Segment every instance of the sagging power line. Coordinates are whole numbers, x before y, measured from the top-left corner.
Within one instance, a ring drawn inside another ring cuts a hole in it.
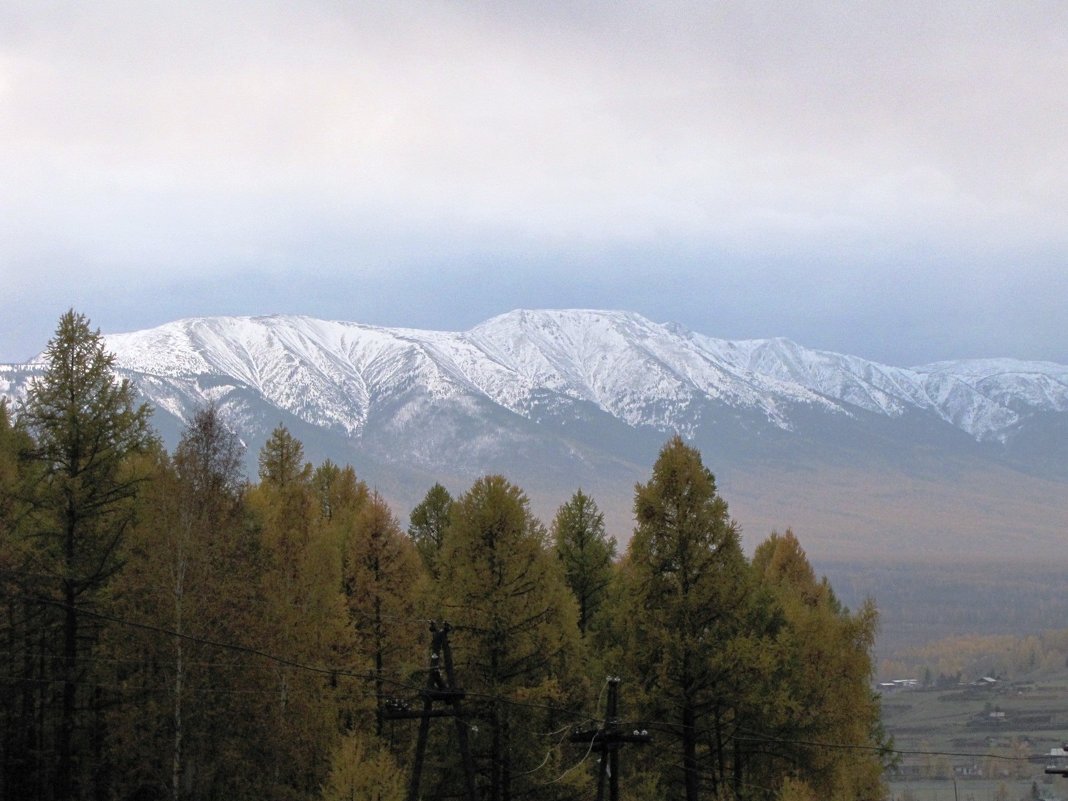
[[[590,742],[590,749],[597,748],[600,753],[597,780],[597,801],[603,801],[606,775],[608,780],[610,801],[619,801],[619,751],[624,743],[648,744],[652,740],[647,730],[637,730],[626,732],[618,715],[618,706],[620,677],[609,677],[608,682],[608,694],[606,714],[603,724],[599,729],[576,731],[571,735],[571,742]]]
[[[114,624],[176,638],[206,646],[257,657],[297,670],[323,675],[330,679],[347,678],[369,683],[381,678],[393,687],[420,692],[423,688],[405,679],[379,676],[371,671],[361,672],[338,666],[310,664],[252,646],[197,636],[156,625],[83,608],[81,614]],[[889,755],[905,757],[922,756],[938,756],[996,760],[1010,762],[1042,762],[1051,757],[1049,753],[1011,755],[986,752],[981,753],[916,749],[901,749],[876,745],[839,743],[798,738],[786,738],[737,733],[729,736],[732,740],[815,747],[836,750],[854,750],[877,751]],[[548,711],[578,720],[588,721],[597,717],[575,708],[515,699],[489,693],[467,690],[464,697],[503,702],[513,706]],[[46,597],[19,595],[20,600],[64,608],[65,602]],[[682,725],[675,722],[650,719],[642,722],[647,729],[676,729]],[[260,691],[252,687],[240,690],[220,689],[220,693],[246,692],[251,693]],[[13,683],[16,677],[0,677],[0,683]],[[7,570],[0,573],[8,576],[17,575],[14,571]],[[90,681],[75,683],[98,686]]]

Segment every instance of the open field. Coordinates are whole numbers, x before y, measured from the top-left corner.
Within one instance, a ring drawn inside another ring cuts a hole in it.
[[[986,674],[1005,677],[992,687],[958,687],[894,690],[883,696],[883,719],[899,750],[917,752],[902,756],[898,772],[891,777],[890,797],[896,801],[1030,801],[1036,797],[1068,801],[1068,779],[1045,775],[1046,753],[1068,741],[1068,657],[1064,637],[1053,633],[1068,627],[1068,570],[1060,558],[1039,563],[1021,553],[1018,560],[961,558],[955,562],[910,560],[893,563],[880,560],[814,562],[817,571],[828,576],[841,601],[854,608],[869,596],[876,600],[881,624],[875,650],[880,680],[910,678],[936,680],[943,669],[948,676],[960,671],[963,682],[971,682]],[[1035,669],[1024,672],[1019,667],[1032,652]]]
[[[1036,681],[1002,681],[991,687],[964,687],[949,689],[918,689],[893,691],[883,696],[884,721],[897,749],[905,753],[891,779],[891,798],[918,801],[1014,801],[1033,798],[1036,787],[1042,799],[1068,799],[1068,779],[1043,774],[1050,748],[1060,747],[1068,736],[1068,672]]]
[[[895,781],[890,784],[890,801],[1025,801],[1033,801],[1032,784],[1028,781],[1012,780],[960,779],[955,783],[949,780],[933,781],[923,780]],[[1068,797],[1068,783],[1064,780],[1055,779],[1046,784],[1038,780],[1039,798],[1045,801],[1062,801]]]

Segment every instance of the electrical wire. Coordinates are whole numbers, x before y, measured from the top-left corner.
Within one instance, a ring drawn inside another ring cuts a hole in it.
[[[590,755],[597,738],[598,730],[591,739],[587,751],[581,759],[552,780],[545,782],[543,786],[551,785],[560,781],[566,776],[572,772],[586,761]]]
[[[545,782],[543,786],[547,786],[558,782],[586,761],[592,752],[593,746],[600,731],[598,728],[591,739],[588,749],[582,758],[576,763],[552,780]],[[601,699],[610,682],[610,677],[606,677],[598,697],[597,708],[599,711]],[[548,758],[548,753],[546,759]]]
[[[342,668],[308,664],[249,646],[215,640],[179,632],[149,623],[134,621],[101,612],[84,609],[79,610],[80,614],[113,623],[156,633],[183,640],[260,657],[284,666],[328,676],[343,676],[367,680],[377,678],[373,673],[358,673]],[[23,598],[26,600],[66,608],[65,602],[50,599],[36,598]]]
[[[742,742],[764,742],[841,750],[876,752],[901,756],[937,756],[984,759],[988,758],[1014,762],[1031,761],[1048,758],[1048,754],[1030,755],[1006,755],[991,753],[978,754],[974,753],[913,749],[901,749],[879,745],[839,743],[812,740],[780,738],[764,736],[731,735],[730,739]]]
[[[546,765],[554,751],[560,747],[563,744],[564,738],[561,738],[556,744],[548,749],[544,758],[538,766],[532,769],[514,774],[514,775],[519,776],[529,775],[538,771]],[[563,729],[565,735],[571,727],[569,726]]]
[[[106,689],[126,693],[132,696],[159,695],[173,696],[174,687],[142,687],[134,685],[110,682],[102,682],[85,679],[78,679],[68,682],[76,686],[95,689]],[[278,689],[250,688],[215,688],[184,686],[181,693],[212,695],[277,695]],[[68,680],[61,678],[38,678],[0,675],[0,684],[15,686],[31,685],[38,686],[67,684]]]
[[[363,681],[381,681],[389,685],[418,693],[426,689],[405,679],[399,679],[369,671],[359,672],[342,667],[311,664],[250,646],[182,633],[157,625],[128,619],[102,612],[81,608],[78,613],[89,617],[194,643],[262,658],[282,666],[336,679],[343,677]],[[803,739],[731,734],[729,738],[741,742],[767,742],[782,745],[804,746],[830,749],[875,752],[906,757],[911,756],[938,756],[979,759],[992,759],[1015,762],[1032,762],[1048,758],[1047,754],[1027,755],[1010,755],[915,749],[899,749],[878,745],[839,743]],[[465,690],[467,696],[519,707],[547,711],[570,717],[574,720],[590,720],[591,716],[569,707],[512,699],[496,694]],[[672,721],[651,720],[641,722],[647,728],[666,730],[685,729],[683,725]],[[22,601],[66,608],[66,603],[55,599],[17,595]],[[593,741],[582,759],[551,782],[557,782],[585,761],[592,751]],[[599,708],[607,682],[599,694],[597,704]],[[429,622],[419,618],[409,618],[411,622]],[[247,692],[275,692],[264,690],[248,690]],[[36,681],[62,681],[41,679]]]
[[[333,678],[350,678],[362,681],[381,681],[392,686],[418,693],[426,689],[405,679],[398,679],[368,671],[358,672],[345,668],[310,664],[276,654],[254,647],[197,636],[148,623],[137,621],[82,608],[79,612],[86,616],[199,644],[259,657],[287,667]],[[586,720],[591,717],[573,708],[512,699],[496,694],[467,690],[466,694],[471,697],[500,702],[519,707],[548,711],[570,717],[575,720]],[[66,604],[58,600],[38,597],[22,596],[20,600],[65,608]]]

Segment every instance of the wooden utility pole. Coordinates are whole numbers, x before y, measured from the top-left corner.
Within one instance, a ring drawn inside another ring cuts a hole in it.
[[[447,638],[451,627],[447,622],[438,623],[431,621],[430,626],[432,637],[429,669],[426,686],[420,693],[423,703],[422,711],[416,712],[400,704],[389,705],[382,715],[386,719],[420,719],[420,724],[407,801],[418,801],[421,779],[431,717],[451,717],[455,718],[457,740],[464,769],[465,793],[467,801],[476,801],[475,774],[468,741],[467,725],[462,712],[462,702],[466,692],[456,687],[451,648]],[[436,702],[442,702],[447,706],[443,709],[433,709]],[[440,674],[444,662],[445,678]]]
[[[646,730],[635,730],[629,733],[624,731],[618,713],[618,693],[620,681],[619,677],[609,677],[606,715],[603,725],[598,729],[573,732],[569,741],[576,743],[587,743],[598,750],[600,755],[600,763],[598,768],[597,801],[604,801],[605,778],[608,779],[610,801],[619,801],[619,750],[624,743],[648,744],[652,739]]]

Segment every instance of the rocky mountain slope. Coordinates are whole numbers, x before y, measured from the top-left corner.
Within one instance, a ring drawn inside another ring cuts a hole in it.
[[[695,442],[720,480],[757,504],[798,471],[894,483],[927,475],[925,487],[944,487],[943,498],[964,475],[978,487],[989,481],[1023,487],[1056,505],[1048,490],[1068,481],[1068,365],[1000,359],[946,362],[909,368],[893,367],[842,354],[811,350],[785,339],[726,341],[625,312],[574,310],[518,311],[495,317],[465,332],[418,331],[288,316],[196,318],[106,338],[120,368],[157,409],[156,424],[171,442],[195,408],[214,401],[250,448],[250,465],[265,436],[281,421],[303,440],[310,457],[349,462],[403,505],[413,501],[436,479],[461,490],[476,475],[493,470],[514,476],[548,512],[578,485],[602,492],[620,526],[625,526],[629,490],[643,477],[665,437],[677,432]],[[18,397],[39,365],[0,366],[0,393]],[[795,510],[781,525],[812,516],[807,510]]]

